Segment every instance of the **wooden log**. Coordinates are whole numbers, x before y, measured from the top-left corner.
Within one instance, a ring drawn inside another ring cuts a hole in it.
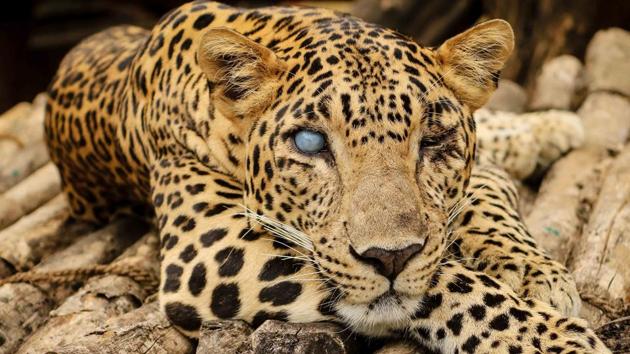
[[[246,323],[242,321],[208,321],[202,323],[199,338],[199,344],[197,348],[196,354],[209,354],[218,353],[231,354],[252,353],[252,345],[250,337],[252,333],[251,327]]]
[[[385,344],[382,348],[378,349],[374,354],[423,354],[430,353],[430,350],[426,350],[413,343],[404,341],[396,341],[394,342]]]
[[[0,260],[9,265],[11,269],[22,271],[30,269],[41,260],[44,255],[51,254],[72,240],[74,236],[84,233],[89,229],[89,225],[67,223],[69,212],[65,197],[60,194],[30,214],[23,217],[18,221],[0,232]]]
[[[28,176],[34,171],[47,163],[50,159],[45,143],[42,141],[38,141],[20,150],[7,160],[0,160],[0,193],[4,192]]]
[[[172,326],[164,314],[160,311],[157,303],[153,302],[121,316],[108,319],[105,323],[96,330],[71,343],[66,343],[47,348],[47,353],[64,354],[117,354],[121,353],[170,354],[187,354],[193,351],[193,344]]]
[[[25,146],[25,142],[18,136],[19,129],[15,129],[14,127],[19,125],[20,122],[24,121],[32,111],[31,103],[23,102],[16,105],[1,115],[0,116],[0,161],[5,161]]]
[[[288,323],[275,320],[268,320],[259,327],[254,332],[251,337],[253,353],[260,354],[270,353],[287,354],[298,354],[317,353],[321,352],[333,354],[346,354],[358,352],[356,351],[357,344],[355,336],[343,334],[343,328],[331,323],[316,323],[306,324]]]
[[[61,192],[61,181],[57,169],[54,164],[49,163],[36,171],[21,182],[4,193],[0,195],[0,229],[4,228],[51,199]]]
[[[530,215],[526,216],[526,222],[534,238],[554,257],[561,261],[566,260],[588,217],[590,208],[598,193],[602,181],[601,174],[606,168],[607,157],[625,143],[630,135],[630,103],[621,96],[604,92],[596,92],[589,95],[578,112],[584,126],[584,142],[581,148],[573,151],[558,161],[544,178]]]
[[[584,69],[582,64],[576,57],[569,55],[561,55],[544,63],[541,71],[536,78],[535,85],[529,105],[530,110],[539,110],[556,109],[569,110],[574,107],[578,93],[583,90],[585,85],[584,78]]]
[[[38,141],[43,141],[43,124],[45,112],[46,94],[40,94],[35,99],[32,104],[24,102],[17,105],[0,116],[0,165],[10,160],[19,150],[29,146]]]
[[[630,81],[627,76],[630,71],[630,32],[624,30],[620,28],[610,28],[610,29],[598,31],[588,45],[586,56],[586,76],[590,91],[603,90],[616,92],[630,98]]]
[[[590,288],[594,293],[605,296],[612,300],[629,298],[630,280],[630,228],[630,146],[627,146],[613,162],[605,177],[601,190],[588,222],[568,264],[579,288]]]
[[[0,259],[0,279],[7,277],[15,273],[15,269],[7,262],[1,258]]]
[[[582,118],[585,134],[584,146],[602,149],[618,149],[627,141],[630,136],[630,101],[622,96],[605,92],[596,92],[589,95],[578,111],[578,113]]]
[[[33,108],[31,102],[20,102],[11,108],[0,115],[0,134],[7,135],[13,134],[19,132],[19,126],[31,113]]]
[[[504,111],[516,113],[521,113],[525,110],[525,106],[527,102],[527,95],[524,89],[519,85],[513,81],[500,79],[497,89],[492,95],[488,101],[484,106],[486,109],[494,111]]]
[[[11,284],[0,287],[0,299],[4,300],[0,304],[0,334],[0,354],[13,354],[17,349],[24,338],[45,322],[48,312],[53,309],[53,304],[43,291],[41,291],[29,284]],[[5,303],[4,299],[8,299]]]
[[[27,145],[32,141],[43,139],[43,124],[45,113],[45,107],[48,96],[44,93],[40,93],[34,99],[32,103],[28,102],[23,102],[19,103],[4,113],[0,115],[0,134],[15,135],[23,145]]]
[[[575,241],[580,235],[584,224],[588,218],[590,207],[597,198],[602,177],[610,162],[605,152],[593,149],[580,149],[571,152],[552,166],[544,178],[536,198],[525,217],[525,222],[536,241],[555,259],[562,263],[566,262]]]
[[[49,348],[77,341],[95,331],[109,318],[119,316],[134,310],[140,306],[148,295],[139,283],[128,277],[116,275],[106,275],[91,279],[77,292],[65,300],[60,307],[51,312],[46,324],[29,337],[17,353],[37,353],[46,352]],[[152,273],[155,278],[159,277],[158,245],[159,241],[157,236],[154,232],[150,232],[124,252],[113,264],[135,268],[136,270]]]
[[[3,295],[0,304],[0,334],[6,341],[0,345],[0,354],[13,354],[26,337],[44,323],[51,308],[73,293],[73,284],[53,287],[48,284],[41,284],[37,287],[29,284],[19,283],[10,283],[0,286],[0,291]],[[141,235],[147,231],[147,226],[135,219],[128,218],[119,220],[100,230],[80,238],[66,249],[57,252],[46,259],[36,267],[36,271],[56,271],[109,262],[118,255]],[[52,283],[56,279],[52,278],[48,280]]]

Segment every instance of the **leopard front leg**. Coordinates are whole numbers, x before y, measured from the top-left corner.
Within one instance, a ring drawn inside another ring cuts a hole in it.
[[[412,339],[443,353],[611,353],[588,326],[585,320],[565,317],[547,305],[536,300],[521,300],[509,287],[494,280],[483,273],[469,270],[455,261],[442,267],[434,277],[432,286],[420,302],[420,306],[406,332]]]
[[[327,293],[316,275],[317,271],[304,259],[296,257],[296,252],[274,241],[269,234],[251,228],[243,214],[242,185],[232,177],[204,165],[191,156],[177,156],[162,159],[153,166],[151,174],[152,201],[156,211],[161,240],[161,283],[159,291],[160,304],[170,321],[188,335],[195,336],[202,321],[216,319],[237,319],[246,321],[255,326],[270,318],[298,322],[312,322],[332,319],[326,312]]]
[[[453,250],[467,267],[484,272],[507,284],[522,297],[537,299],[552,305],[565,315],[574,316],[579,312],[581,301],[574,281],[564,266],[549,258],[530,235],[519,214],[517,205],[518,199],[517,193],[511,179],[502,170],[489,166],[475,166],[466,200],[462,205],[453,224],[454,235]]]

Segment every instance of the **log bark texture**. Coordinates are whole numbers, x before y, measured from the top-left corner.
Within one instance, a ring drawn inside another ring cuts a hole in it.
[[[71,242],[74,237],[87,231],[89,226],[82,224],[67,224],[69,212],[64,195],[59,195],[10,226],[0,231],[0,259],[12,269],[20,271],[28,270],[40,262],[44,256],[52,254],[61,247]]]
[[[579,288],[589,288],[597,294],[606,296],[613,301],[617,299],[626,300],[630,292],[630,236],[630,147],[628,145],[612,163],[610,168],[606,174],[600,193],[581,238],[578,238],[576,248],[569,262],[569,267],[572,271]]]
[[[61,181],[57,169],[52,162],[42,167],[26,178],[21,182],[4,193],[0,195],[0,229],[4,228],[51,199],[61,192]]]
[[[106,275],[91,279],[78,291],[66,299],[60,307],[51,312],[47,323],[29,337],[17,353],[21,354],[46,352],[50,347],[60,346],[76,342],[96,331],[106,321],[110,318],[119,316],[134,310],[142,305],[148,294],[141,285],[128,277],[113,275]],[[154,232],[150,232],[124,252],[114,263],[137,268],[153,273],[157,278],[159,272],[158,249],[158,238]]]
[[[46,95],[41,93],[35,99],[32,105],[28,103],[21,103],[0,117],[0,193],[4,192],[48,161],[48,154],[43,142],[43,125],[45,109]]]
[[[50,161],[47,149],[43,141],[38,141],[30,145],[25,147],[3,161],[0,161],[0,192],[3,192],[7,190],[18,183],[33,172]]]
[[[6,338],[4,343],[0,344],[0,354],[13,354],[27,336],[40,327],[46,320],[49,312],[55,305],[72,294],[75,288],[71,285],[55,286],[51,284],[44,284],[37,286],[21,283],[11,283],[0,286],[2,302],[0,302],[0,337]],[[138,237],[147,231],[146,226],[134,219],[120,219],[105,228],[80,238],[69,247],[53,254],[35,268],[39,271],[52,271],[110,262],[114,258],[121,253]]]
[[[20,270],[24,270],[30,268],[40,260],[43,255],[62,242],[63,235],[56,233],[69,216],[69,212],[66,201],[64,196],[58,195],[43,206],[10,226],[0,231],[0,257],[14,268]]]
[[[553,258],[558,260],[562,263],[566,262],[576,240],[581,235],[583,226],[588,218],[590,208],[597,198],[603,175],[610,163],[607,153],[593,149],[579,149],[571,152],[566,156],[555,163],[545,176],[535,200],[526,215],[525,222],[534,238]]]
[[[50,347],[46,353],[53,354],[128,354],[134,353],[155,354],[188,354],[193,352],[193,344],[172,326],[160,310],[156,302],[152,302],[126,314],[108,319],[98,328],[77,341]]]
[[[563,55],[552,59],[544,63],[542,69],[536,79],[535,86],[529,104],[531,110],[559,109],[568,110],[572,109],[576,104],[579,94],[585,87],[584,71],[583,64],[576,57],[569,55]]]

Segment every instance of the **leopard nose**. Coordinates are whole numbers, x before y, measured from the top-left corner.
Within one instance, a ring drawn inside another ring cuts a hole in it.
[[[378,273],[393,281],[404,268],[408,261],[423,250],[424,244],[415,243],[402,249],[390,250],[374,247],[367,250],[360,255],[355,252],[352,252],[358,260],[374,267]]]

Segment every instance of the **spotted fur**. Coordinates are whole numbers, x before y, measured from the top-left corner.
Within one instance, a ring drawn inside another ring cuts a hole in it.
[[[335,321],[370,336],[406,336],[444,353],[502,352],[511,353],[559,352],[588,353],[607,351],[582,320],[563,317],[580,306],[566,269],[544,256],[526,231],[515,208],[516,195],[509,179],[490,167],[473,167],[475,158],[475,123],[471,113],[486,101],[513,46],[512,31],[504,21],[489,21],[451,39],[437,49],[423,48],[399,33],[327,10],[282,7],[245,10],[210,2],[192,2],[165,15],[151,31],[130,27],[117,27],[88,38],[68,54],[50,86],[46,120],[47,139],[52,158],[59,167],[74,218],[105,223],[122,205],[154,212],[162,241],[160,303],[168,318],[186,334],[195,335],[203,319],[242,319],[256,326],[268,318],[296,322]],[[301,128],[325,134],[328,148],[312,155],[298,152],[292,137]]]

